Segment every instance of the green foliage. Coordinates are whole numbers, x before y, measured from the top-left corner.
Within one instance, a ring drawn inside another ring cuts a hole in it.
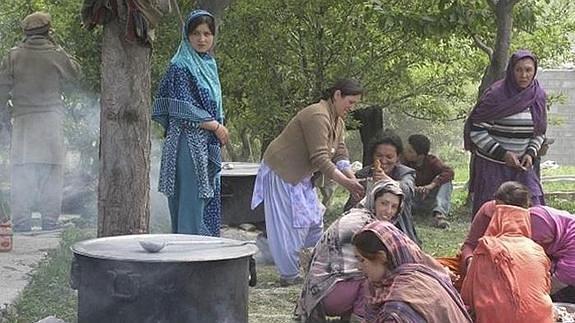
[[[450,131],[455,128],[445,120],[461,119],[474,103],[478,84],[490,59],[477,44],[493,48],[495,39],[495,21],[493,10],[486,0],[417,0],[408,2],[375,0],[255,0],[251,1],[233,1],[220,21],[216,52],[220,68],[228,126],[232,131],[230,154],[257,161],[262,147],[276,136],[297,111],[318,99],[322,91],[336,78],[349,77],[360,79],[368,91],[362,106],[378,105],[383,108],[390,128],[405,127],[406,122],[415,118],[427,120],[427,127],[439,133],[441,127]],[[53,15],[54,38],[82,64],[84,76],[80,85],[82,90],[66,98],[68,104],[78,110],[81,117],[93,115],[100,88],[100,59],[102,27],[89,32],[81,29],[80,14],[81,0],[7,0],[0,2],[0,51],[2,55],[22,37],[19,22],[27,14],[35,10],[47,10]],[[570,40],[567,31],[575,29],[575,3],[567,0],[522,0],[515,6],[512,48],[530,48],[538,54],[543,65],[557,64],[573,58],[569,48]],[[157,28],[151,67],[153,92],[181,39],[179,19],[174,13],[163,17]],[[92,138],[89,127],[68,129],[68,133]],[[180,0],[182,14],[188,13],[197,3],[193,0]],[[81,146],[94,141],[90,139],[77,144]],[[452,139],[461,135],[456,130]]]
[[[465,95],[464,87],[477,78],[480,69],[461,57],[475,56],[479,61],[481,56],[473,52],[473,43],[450,36],[445,38],[431,37],[402,19],[408,19],[400,6],[393,6],[384,14],[361,0],[334,1],[326,0],[309,2],[302,0],[268,1],[259,0],[248,3],[238,1],[228,10],[222,25],[218,52],[227,114],[234,127],[248,129],[252,136],[260,139],[264,144],[279,133],[285,124],[299,109],[317,100],[321,92],[336,78],[351,77],[360,79],[369,91],[363,105],[377,105],[396,111],[407,110],[418,116],[424,116],[434,119],[444,119],[462,115],[467,105],[458,104]],[[419,2],[419,11],[424,9],[424,2]]]
[[[386,110],[391,129],[404,124],[407,116],[431,121],[445,127],[446,120],[463,118],[475,101],[477,86],[489,59],[478,43],[493,47],[495,39],[495,14],[485,0],[459,1],[418,1],[402,2],[349,0],[343,1],[324,0],[311,2],[300,0],[266,1],[257,0],[249,3],[238,1],[228,9],[222,25],[218,53],[225,96],[227,114],[234,128],[240,132],[246,129],[250,137],[264,145],[277,135],[292,116],[301,108],[314,101],[331,80],[340,77],[354,77],[360,79],[369,91],[363,105],[378,105]],[[512,44],[513,48],[525,47],[533,49],[547,63],[564,60],[569,52],[568,37],[558,31],[572,25],[572,18],[564,12],[574,12],[571,4],[563,0],[546,1],[524,0],[517,5],[514,12],[516,41]]]
[[[571,175],[575,174],[575,166],[560,166],[560,167],[553,169],[550,168],[546,169],[542,169],[541,174],[542,172],[542,176],[548,176],[567,175]],[[554,149],[552,145],[550,149]]]

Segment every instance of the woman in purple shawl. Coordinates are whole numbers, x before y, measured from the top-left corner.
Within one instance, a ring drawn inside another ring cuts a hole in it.
[[[533,205],[544,204],[543,192],[539,179],[532,166],[544,140],[547,125],[546,108],[546,94],[535,78],[537,70],[537,58],[528,50],[519,50],[512,55],[508,64],[505,78],[496,82],[487,89],[471,112],[465,124],[464,138],[465,148],[473,153],[470,168],[471,175],[469,188],[473,195],[473,215],[485,201],[491,200],[495,191],[504,181],[518,181],[530,188]]]

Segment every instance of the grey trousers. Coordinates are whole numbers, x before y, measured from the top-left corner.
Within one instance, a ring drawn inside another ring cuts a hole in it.
[[[32,163],[12,165],[11,194],[11,212],[13,225],[16,230],[31,230],[32,220],[31,215],[34,210],[42,214],[42,229],[49,229],[54,226],[57,222],[61,212],[63,180],[63,166],[56,164]]]
[[[416,194],[415,200],[413,206],[414,212],[418,213],[431,214],[434,212],[438,212],[446,216],[448,215],[450,210],[451,204],[451,195],[453,190],[453,186],[452,182],[448,182],[434,189],[427,195],[425,199],[422,199],[420,194]]]

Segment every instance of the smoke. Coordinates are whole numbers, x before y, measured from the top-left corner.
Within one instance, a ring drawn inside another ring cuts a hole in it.
[[[99,129],[100,125],[100,106],[98,98],[94,96],[83,96],[70,111],[65,129],[68,149],[67,160],[67,174],[65,182],[65,197],[63,207],[63,213],[79,214],[92,225],[97,225],[97,197]],[[168,206],[166,197],[157,190],[158,186],[162,141],[154,138],[153,132],[150,154],[150,233],[167,233],[171,232]]]
[[[62,214],[81,215],[80,225],[95,226],[97,222],[97,194],[98,172],[98,158],[100,111],[99,96],[76,91],[73,96],[66,98],[67,106],[64,122],[64,132],[66,151],[64,170]]]

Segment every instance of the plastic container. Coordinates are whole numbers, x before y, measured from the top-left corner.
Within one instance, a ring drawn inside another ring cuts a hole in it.
[[[11,225],[8,221],[7,223],[4,223],[0,224],[0,252],[8,252],[12,250],[13,244],[13,234]]]

